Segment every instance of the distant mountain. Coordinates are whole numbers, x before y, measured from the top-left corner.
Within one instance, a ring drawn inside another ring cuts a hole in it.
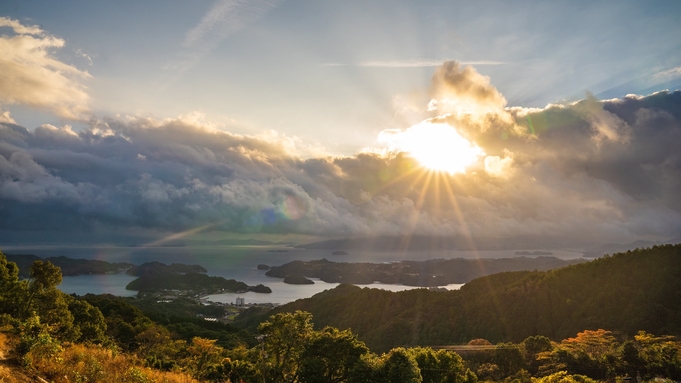
[[[423,261],[405,261],[389,263],[364,263],[332,262],[325,259],[305,262],[301,261],[295,261],[279,266],[272,266],[265,275],[273,277],[284,278],[291,276],[303,276],[311,278],[317,278],[329,283],[371,284],[375,282],[413,286],[427,287],[466,283],[478,277],[506,271],[537,270],[549,270],[573,264],[584,262],[584,259],[571,260],[563,260],[553,257],[540,256],[532,258],[523,257],[492,259],[438,259]]]
[[[386,236],[353,238],[335,239],[300,245],[295,246],[298,248],[311,249],[338,250],[392,251],[429,251],[452,250],[509,250],[548,249],[564,247],[566,244],[542,237],[536,236],[520,236],[504,238],[496,238],[492,237],[468,239],[461,236],[432,236],[414,235],[412,236]]]
[[[586,258],[595,258],[600,257],[606,254],[612,254],[620,252],[624,252],[630,250],[648,248],[656,245],[673,244],[677,244],[681,243],[681,236],[665,241],[650,241],[640,240],[625,244],[613,244],[613,243],[596,246],[586,250],[583,255]]]

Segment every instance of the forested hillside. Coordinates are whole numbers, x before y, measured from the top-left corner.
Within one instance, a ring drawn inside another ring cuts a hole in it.
[[[227,324],[205,322],[191,313],[220,316],[221,306],[205,306],[184,297],[167,304],[146,299],[120,298],[105,295],[80,297],[68,296],[55,288],[61,281],[61,271],[49,262],[38,260],[30,268],[30,279],[19,281],[17,265],[0,254],[0,382],[14,383],[30,381],[79,382],[250,382],[445,383],[476,383],[480,380],[510,383],[592,383],[639,376],[647,383],[659,378],[681,379],[681,343],[671,336],[659,336],[629,328],[652,329],[669,334],[679,333],[679,244],[620,254],[593,262],[548,272],[503,273],[473,281],[460,291],[439,293],[421,289],[395,293],[343,285],[307,300],[284,306],[284,310],[306,305],[317,312],[314,327],[311,313],[300,311],[279,313],[256,320],[258,336],[240,331]],[[466,345],[438,351],[424,346],[483,336],[491,340],[515,339],[525,332],[567,333],[582,325],[586,325],[558,343],[536,333],[514,343],[491,343],[484,339],[473,339]],[[323,325],[335,320],[341,329]],[[371,350],[355,333],[370,342]],[[401,343],[416,347],[391,347]]]
[[[312,313],[318,326],[333,326],[342,329],[351,329],[373,350],[387,350],[395,346],[458,344],[477,338],[485,338],[492,342],[509,341],[519,342],[531,335],[543,335],[555,340],[563,339],[585,329],[605,328],[631,335],[642,329],[649,332],[677,335],[681,334],[681,245],[665,245],[608,256],[589,262],[545,272],[507,272],[480,278],[470,282],[459,291],[437,292],[420,289],[395,293],[382,290],[345,285],[280,307],[273,312],[307,311]],[[245,314],[241,324],[253,328],[270,314],[254,315]]]

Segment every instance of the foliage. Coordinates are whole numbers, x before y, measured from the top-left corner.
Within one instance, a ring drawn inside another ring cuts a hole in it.
[[[306,344],[312,336],[313,328],[311,321],[312,315],[306,312],[298,311],[292,313],[283,313],[274,315],[269,320],[264,322],[258,327],[264,341],[264,349],[267,360],[266,376],[270,380],[280,382],[294,382],[296,378],[296,373],[298,366],[298,362]]]
[[[596,381],[585,376],[581,375],[571,375],[564,371],[560,371],[548,376],[541,378],[536,379],[532,379],[532,383],[596,383]]]
[[[19,280],[16,266],[0,254],[0,330],[12,339],[14,357],[21,362],[25,370],[54,382],[315,382],[380,382],[477,383],[478,379],[508,383],[592,383],[596,380],[621,381],[623,377],[681,379],[681,343],[673,336],[657,336],[644,330],[632,334],[589,327],[559,342],[552,342],[548,336],[534,334],[517,343],[505,342],[494,344],[479,337],[472,337],[462,354],[426,347],[395,347],[380,355],[374,354],[355,333],[329,326],[315,330],[310,312],[277,312],[259,325],[259,343],[252,337],[225,324],[208,322],[189,316],[193,309],[190,301],[181,301],[169,306],[157,305],[149,301],[89,295],[81,299],[63,294],[55,288],[61,279],[58,268],[42,260],[31,266],[31,279]],[[474,281],[467,292],[451,294],[419,290],[397,294],[343,285],[337,289],[323,293],[330,304],[320,312],[322,316],[334,314],[340,323],[351,323],[354,319],[353,305],[342,306],[350,295],[361,301],[373,299],[374,305],[366,307],[365,315],[377,321],[357,329],[367,334],[373,325],[384,338],[379,344],[388,348],[393,342],[418,343],[420,338],[445,339],[456,331],[449,322],[440,327],[430,327],[439,313],[428,309],[433,300],[443,304],[453,299],[464,312],[459,314],[446,306],[439,307],[454,317],[455,323],[463,327],[460,331],[478,333],[477,325],[460,319],[459,315],[470,314],[490,303],[474,294],[472,303],[461,300],[473,291],[495,291],[490,299],[496,307],[504,307],[511,291],[542,286],[531,282],[551,280],[560,285],[563,277],[557,271],[549,275],[533,273],[497,275],[481,282]],[[581,265],[566,271],[570,283],[577,281],[573,274],[601,273]],[[503,326],[488,329],[493,334],[514,333],[514,322],[504,322]],[[667,318],[675,318],[675,301],[665,305]],[[627,253],[620,259],[643,268]],[[419,311],[416,323],[408,321]],[[564,294],[550,296],[561,301]],[[661,289],[659,294],[677,294]],[[661,261],[648,253],[654,263]],[[585,288],[572,286],[572,291]]]
[[[408,350],[417,363],[424,383],[464,383],[466,378],[464,368],[463,360],[458,354],[442,350],[436,351],[430,348],[417,347]]]
[[[303,299],[278,307],[270,314],[300,310],[312,313],[319,328],[330,326],[342,329],[351,328],[372,350],[387,351],[397,346],[460,344],[476,338],[484,338],[494,342],[520,342],[530,336],[543,336],[555,340],[563,339],[586,329],[604,328],[631,336],[640,330],[681,336],[681,244],[658,246],[621,253],[547,272],[535,271],[504,272],[473,280],[457,291],[437,292],[420,289],[392,292],[343,284],[307,299]],[[252,330],[265,316],[252,316],[238,323]]]
[[[33,369],[53,382],[57,383],[76,382],[99,382],[103,383],[136,382],[199,383],[182,372],[164,372],[140,366],[138,361],[134,356],[123,354],[116,354],[112,350],[98,346],[88,346],[80,344],[74,344],[62,349],[57,353],[48,357],[42,354],[28,353],[32,357]]]
[[[301,382],[324,382],[335,383],[347,381],[353,368],[360,362],[361,357],[369,352],[364,343],[358,340],[354,334],[348,330],[341,331],[332,327],[328,327],[312,334],[300,357],[298,377]]]

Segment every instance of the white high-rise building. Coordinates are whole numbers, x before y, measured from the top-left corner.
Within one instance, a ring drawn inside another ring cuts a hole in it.
[[[236,305],[239,306],[244,306],[245,304],[245,298],[239,297],[237,297],[236,300]]]

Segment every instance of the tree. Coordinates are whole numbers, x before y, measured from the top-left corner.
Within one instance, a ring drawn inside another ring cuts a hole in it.
[[[100,310],[87,302],[82,300],[69,297],[68,302],[68,308],[73,316],[73,322],[81,336],[76,340],[79,342],[87,342],[99,344],[107,343],[108,339],[105,334],[107,328],[105,320]]]
[[[538,335],[536,336],[531,336],[527,338],[522,342],[522,346],[524,350],[524,355],[525,361],[531,373],[536,373],[539,367],[538,355],[543,352],[551,351],[553,347],[550,339],[544,336]]]
[[[355,335],[349,330],[340,331],[332,327],[327,327],[319,332],[314,332],[310,338],[301,355],[298,377],[301,382],[313,383],[334,383],[345,382],[349,377],[350,372],[360,361],[362,356],[370,352],[365,344],[357,339]]]
[[[616,349],[616,340],[610,331],[600,330],[588,330],[578,333],[576,337],[566,339],[556,345],[550,353],[541,353],[542,365],[538,368],[542,375],[554,374],[559,371],[566,371],[572,374],[582,374],[597,379],[614,378],[615,373]]]
[[[462,358],[456,353],[443,350],[436,351],[430,348],[424,348],[419,347],[409,349],[410,354],[412,355],[418,366],[424,383],[462,383],[465,379],[465,372]]]
[[[4,254],[0,251],[0,314],[6,314],[13,318],[18,318],[21,310],[21,303],[22,299],[25,295],[26,286],[26,282],[20,282],[18,277],[19,273],[19,269],[15,262],[11,262],[7,260]]]
[[[139,346],[137,353],[146,360],[148,366],[164,370],[170,370],[177,365],[177,361],[180,353],[186,346],[185,340],[173,340],[170,333],[164,326],[154,325],[135,336]]]
[[[379,374],[381,382],[390,383],[418,383],[422,382],[421,372],[415,359],[405,348],[395,348],[386,355],[384,356],[382,365]]]
[[[267,360],[267,364],[263,365],[268,381],[283,382],[295,382],[300,356],[307,344],[313,332],[313,327],[311,321],[312,316],[309,312],[296,311],[292,313],[281,313],[271,316],[269,321],[262,322],[258,328],[263,337],[264,349],[263,360]]]
[[[495,348],[492,360],[499,368],[501,376],[510,376],[515,374],[518,372],[527,368],[525,361],[518,345],[510,343],[498,343]]]
[[[198,337],[193,338],[192,343],[187,349],[190,356],[190,367],[193,372],[193,376],[199,379],[209,379],[215,374],[216,370],[222,370],[223,349],[219,346],[215,345],[215,340],[211,340]]]
[[[19,290],[25,292],[18,299],[21,305],[16,317],[21,320],[37,315],[42,323],[50,326],[52,335],[62,340],[73,341],[80,337],[80,330],[73,325],[73,316],[69,309],[67,301],[67,295],[56,288],[62,282],[61,269],[47,261],[37,260],[30,266],[30,275],[26,289],[20,288]]]

